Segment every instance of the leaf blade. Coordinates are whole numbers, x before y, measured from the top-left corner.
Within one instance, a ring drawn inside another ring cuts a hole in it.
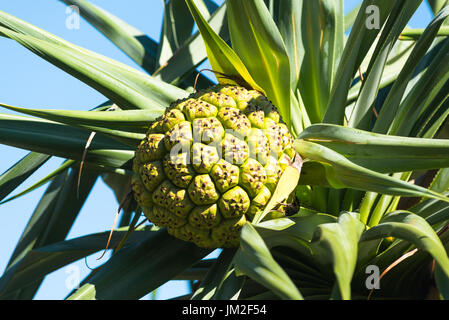
[[[244,273],[271,290],[283,299],[293,299],[302,300],[302,296],[296,287],[286,273],[277,263],[271,255],[263,240],[255,229],[251,224],[247,223],[243,226],[240,243],[240,247],[237,251],[234,257],[234,263],[239,273]]]
[[[256,83],[239,57],[227,44],[224,40],[219,37],[202,16],[193,0],[186,0],[189,9],[194,18],[205,44],[208,58],[212,67],[215,71],[225,75],[225,77],[218,77],[219,83],[230,84],[235,84],[241,79],[254,89],[263,92],[263,89]]]
[[[49,160],[50,156],[48,155],[31,152],[24,157],[11,167],[2,174],[0,176],[0,201],[4,199],[9,194],[13,191],[24,181]]]
[[[276,105],[281,115],[286,123],[290,123],[290,65],[288,55],[280,33],[269,12],[262,0],[251,1],[227,0],[228,12],[228,17],[231,40],[233,48],[248,70],[252,77],[263,90],[268,98]]]
[[[358,250],[358,241],[365,227],[356,214],[352,213],[344,213],[339,216],[338,222],[319,225],[316,230],[311,245],[317,260],[321,260],[320,263],[328,264],[332,264],[333,271],[336,277],[338,294],[334,292],[332,297],[347,300],[351,298],[351,287],[350,285],[354,271],[356,267]]]
[[[427,197],[449,202],[449,198],[440,194],[416,185],[407,183],[399,179],[388,176],[357,165],[347,159],[339,153],[315,143],[296,140],[294,146],[297,152],[305,159],[316,161],[324,165],[326,178],[330,185],[335,188],[352,188],[365,191],[373,191],[379,193],[394,195],[410,196]]]
[[[81,15],[134,61],[150,74],[155,70],[157,49],[158,45],[155,41],[141,31],[101,8],[84,0],[60,0],[69,6],[77,6]]]

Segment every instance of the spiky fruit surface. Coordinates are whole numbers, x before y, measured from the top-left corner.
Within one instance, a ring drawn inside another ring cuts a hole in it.
[[[233,247],[239,245],[239,232],[244,223],[266,207],[283,171],[293,159],[292,137],[272,103],[259,92],[236,86],[216,86],[207,90],[195,93],[185,99],[174,102],[164,115],[151,124],[148,133],[137,149],[133,167],[135,174],[132,185],[135,197],[149,221],[160,227],[166,227],[170,234],[180,239],[193,242],[200,247],[214,248],[223,247]]]

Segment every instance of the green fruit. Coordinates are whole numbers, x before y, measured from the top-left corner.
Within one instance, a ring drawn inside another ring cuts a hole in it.
[[[266,97],[256,91],[234,86],[216,86],[207,90],[195,93],[183,100],[175,101],[164,115],[149,125],[148,133],[137,149],[133,165],[133,169],[136,174],[132,185],[135,198],[149,221],[158,226],[166,228],[171,235],[185,241],[190,241],[201,247],[211,248],[239,246],[239,233],[243,225],[266,207],[283,171],[291,161],[295,153],[292,147],[293,139],[286,125],[282,123],[277,110]]]

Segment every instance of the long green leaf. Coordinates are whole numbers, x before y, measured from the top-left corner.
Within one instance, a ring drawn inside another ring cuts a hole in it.
[[[220,286],[216,291],[213,297],[214,300],[236,300],[238,299],[246,279],[246,277],[239,275],[234,267],[226,273]]]
[[[344,156],[351,161],[363,167],[382,173],[402,172],[425,169],[436,169],[449,166],[449,140],[439,139],[435,139],[413,138],[378,134],[366,131],[335,125],[321,124],[317,124],[308,127],[300,134],[299,138],[319,144],[335,151]]]
[[[23,294],[27,295],[30,300],[36,290],[35,286],[31,287],[30,289],[24,288],[24,291],[19,289],[14,292],[7,294],[5,288],[10,284],[13,279],[14,275],[18,270],[20,263],[16,263],[19,261],[33,248],[45,231],[45,226],[53,214],[56,204],[58,195],[60,194],[67,177],[67,172],[59,175],[54,179],[45,192],[39,202],[25,228],[24,231],[11,256],[4,274],[0,279],[0,294],[3,298],[16,299],[20,297]],[[31,291],[29,295],[26,294],[29,289]]]
[[[268,247],[272,250],[278,247],[289,247],[304,256],[311,256],[311,250],[309,244],[313,237],[313,231],[320,225],[326,223],[332,223],[336,220],[334,216],[313,212],[309,212],[307,209],[301,208],[298,213],[290,217],[275,219],[262,222],[255,226],[260,235]]]
[[[302,300],[302,296],[289,277],[273,258],[268,248],[254,227],[250,223],[246,223],[243,227],[241,234],[240,247],[237,251],[233,260],[237,270],[240,273],[245,274],[266,287],[283,299],[289,299]]]
[[[164,14],[163,23],[158,51],[158,68],[167,63],[167,62],[191,35],[193,29],[194,23],[187,6],[185,0],[171,0],[164,3]]]
[[[379,193],[394,195],[410,196],[427,197],[449,202],[449,198],[440,194],[416,185],[408,183],[396,178],[373,171],[355,164],[337,152],[315,143],[302,140],[295,140],[294,145],[296,150],[304,159],[308,159],[319,162],[324,166],[327,180],[332,187],[337,188],[350,188],[367,191],[373,191]]]
[[[192,300],[205,300],[212,299],[216,293],[220,288],[225,279],[226,275],[230,269],[231,263],[235,253],[235,249],[224,249],[220,254],[216,262],[213,266],[209,271],[204,279],[200,284],[196,291],[193,293]]]
[[[401,43],[396,42],[396,46],[395,46],[386,63],[379,85],[379,89],[381,90],[388,87],[396,80],[405,64],[411,52],[414,47],[414,43],[407,44]],[[357,78],[353,83],[348,93],[347,104],[349,105],[357,100],[363,82],[360,76],[361,73],[359,73]],[[349,118],[350,114],[346,117]]]
[[[430,186],[429,187],[430,189],[440,193],[445,192],[449,190],[449,168],[443,168],[438,171]]]
[[[112,299],[138,299],[157,288],[210,253],[210,250],[202,249],[191,243],[179,240],[171,236],[165,230],[161,230],[155,233],[149,233],[145,239],[119,251],[114,255],[103,265],[101,269],[92,276],[85,285],[80,288],[72,295],[67,298],[70,300],[80,300],[97,299],[101,300]]]
[[[48,274],[80,259],[99,251],[103,250],[108,239],[110,231],[88,235],[69,240],[57,242],[35,248],[27,252],[19,261],[15,262],[15,265],[0,278],[0,284],[2,279],[9,277],[9,273],[14,272],[8,285],[2,291],[2,295],[24,287],[42,278]],[[128,239],[127,245],[140,241],[151,231],[134,231]],[[118,244],[126,232],[126,230],[114,230],[109,247],[113,247]]]
[[[401,103],[396,116],[391,125],[389,133],[403,136],[410,135],[414,125],[427,108],[437,106],[444,102],[448,96],[447,89],[447,82],[449,79],[449,64],[448,60],[449,54],[449,39],[446,39],[442,44],[439,51],[431,62],[426,70],[415,84],[405,99]]]
[[[8,289],[16,285],[16,273],[23,267],[27,267],[21,263],[31,249],[64,240],[65,239],[97,179],[98,175],[96,172],[83,173],[83,184],[78,187],[77,180],[79,170],[74,170],[69,173],[65,172],[61,173],[61,179],[56,180],[57,193],[53,193],[52,186],[49,187],[48,197],[43,197],[20,239],[8,266],[9,273],[3,277],[0,286],[0,292],[5,293],[13,289]],[[35,276],[33,284],[19,293],[14,293],[24,299],[31,298],[37,290],[43,275]],[[78,194],[78,197],[74,197],[73,194]]]
[[[262,0],[247,1],[235,0],[227,0],[228,11],[228,17],[231,40],[233,48],[237,54],[242,60],[255,82],[265,91],[266,95],[276,106],[287,124],[290,124],[290,68],[288,55],[280,33],[269,12]]]
[[[72,44],[6,13],[0,12],[0,27],[0,35],[9,37],[17,41],[33,52],[95,88],[125,109],[134,108],[146,109],[157,108],[164,109],[174,100],[185,97],[187,93],[183,90],[153,78],[122,63]]]
[[[344,28],[345,32],[349,30],[352,26],[354,23],[360,9],[361,5],[362,4],[358,4],[349,12],[345,15],[344,20]]]
[[[311,243],[311,247],[319,264],[326,266],[331,265],[336,278],[338,293],[334,295],[334,298],[339,298],[347,300],[351,298],[351,280],[356,266],[358,251],[358,242],[361,235],[364,230],[365,226],[354,213],[344,213],[339,216],[337,223],[332,223],[320,224],[317,228]]]
[[[150,74],[155,70],[158,44],[148,36],[144,34],[139,30],[103,9],[95,5],[84,0],[60,0],[70,6],[77,6],[79,10],[80,15],[95,27],[140,66]]]
[[[302,17],[301,13],[302,5],[302,1],[285,0],[287,1],[277,1],[276,3],[279,7],[276,23],[282,36],[290,62],[290,71],[291,85],[292,89],[297,88],[303,59],[305,52],[301,37],[302,36],[301,29],[301,21]]]
[[[288,166],[284,171],[279,179],[278,183],[269,201],[264,210],[256,214],[253,219],[253,224],[257,225],[268,213],[280,203],[289,197],[290,194],[296,189],[300,176],[301,167]]]
[[[325,24],[323,27],[323,37],[321,45],[321,59],[322,63],[321,70],[321,75],[326,89],[326,101],[323,102],[327,105],[327,100],[335,82],[335,76],[337,67],[344,49],[344,16],[343,11],[344,1],[340,0],[336,1],[332,0],[326,0],[321,2],[321,9],[323,13],[323,20]]]
[[[410,208],[409,211],[410,211],[426,219],[426,220],[430,225],[435,226],[439,223],[445,222],[445,221],[449,220],[449,204],[433,199],[427,199]],[[445,195],[449,195],[448,192],[444,192]]]
[[[0,205],[18,198],[32,191],[33,191],[43,185],[52,180],[58,175],[69,168],[74,164],[74,160],[68,160],[55,170],[29,187],[19,193],[4,200],[0,202]]]
[[[144,83],[142,82],[138,85],[128,82],[124,74],[120,74],[120,70],[116,70],[114,66],[109,65],[105,59],[101,64],[98,57],[90,56],[86,53],[74,50],[74,49],[57,45],[47,41],[13,32],[7,29],[0,27],[0,34],[3,34],[17,41],[39,56],[74,76],[99,91],[125,109],[149,109],[164,110],[168,105],[147,96],[140,90]],[[147,83],[154,82],[151,84],[154,88],[157,84],[149,76],[146,80]],[[177,95],[177,98],[185,97],[187,94]],[[176,100],[175,95],[171,100]],[[160,83],[161,88],[164,84]]]
[[[323,122],[338,124],[343,124],[344,118],[344,111],[346,104],[349,89],[353,78],[379,32],[385,21],[392,9],[394,2],[387,0],[365,0],[362,4],[344,49],[335,77],[335,81],[324,118]],[[367,28],[365,24],[373,19],[378,19],[379,25],[379,30],[376,25],[374,28]],[[378,10],[378,15],[366,10],[370,6],[373,8],[382,8],[382,10]]]
[[[396,3],[386,22],[371,58],[370,64],[367,69],[366,73],[358,99],[351,116],[348,125],[352,127],[363,128],[367,127],[373,113],[371,110],[378,95],[379,87],[383,72],[389,55],[394,45],[402,31],[413,14],[419,6],[422,0],[403,0],[394,2]]]
[[[303,39],[304,49],[304,58],[301,70],[298,87],[312,123],[321,122],[323,118],[326,109],[329,92],[329,84],[326,85],[322,76],[328,73],[322,69],[322,58],[320,49],[322,32],[321,23],[326,23],[320,18],[313,16],[319,12],[323,1],[302,1],[302,7],[301,34]],[[324,39],[324,31],[323,33],[323,41]]]
[[[396,116],[400,104],[407,87],[408,82],[412,77],[419,62],[424,56],[434,40],[438,30],[446,18],[449,13],[449,9],[442,12],[431,22],[417,42],[391,89],[384,103],[384,107],[382,108],[376,121],[373,130],[374,132],[383,133],[387,133],[391,124]]]
[[[29,177],[44,164],[49,160],[50,156],[43,154],[31,152],[24,157],[22,159],[12,166],[2,174],[0,176],[0,201],[13,191],[23,182]]]
[[[440,90],[438,94],[429,105],[417,121],[412,129],[410,135],[419,137],[428,138],[433,138],[440,139],[439,134],[444,132],[444,124],[449,116],[449,100],[447,99],[449,90],[449,82],[447,82]],[[449,135],[441,137],[441,138],[445,139],[449,138]]]
[[[67,126],[43,120],[36,121],[29,118],[19,116],[4,114],[0,114],[0,143],[36,152],[77,160],[82,160],[84,151],[90,135],[88,131]],[[134,150],[127,146],[102,135],[98,133],[93,139],[91,144],[88,149],[85,160],[96,164],[105,165],[113,167],[121,167],[134,157]]]
[[[148,129],[149,124],[163,114],[163,111],[141,110],[119,110],[104,112],[61,110],[31,109],[16,107],[0,103],[0,107],[15,111],[21,113],[73,126],[101,132],[112,135],[116,132],[118,136],[139,139],[145,137],[136,133],[145,133]]]
[[[193,86],[197,76],[196,72],[194,70],[207,59],[207,53],[205,45],[200,33],[197,31],[187,40],[185,42],[168,61],[157,69],[153,75],[156,79],[160,79],[166,82],[177,84],[181,82],[190,74],[189,79],[191,83],[190,85]],[[223,40],[228,41],[229,39],[229,34],[227,26],[226,11],[226,7],[224,3],[213,14],[208,21],[210,26]],[[206,87],[210,86],[212,82],[202,74],[199,74],[198,79],[197,88]]]
[[[246,67],[237,54],[230,48],[226,42],[217,35],[201,14],[198,9],[193,0],[185,0],[188,6],[192,15],[194,18],[205,44],[206,48],[207,56],[214,71],[224,74],[217,77],[220,83],[226,83],[235,84],[239,82],[245,82],[254,89],[263,92],[263,89],[257,84],[248,71]]]
[[[339,44],[340,22],[336,15],[334,3],[323,4],[323,1],[301,1],[287,0],[276,2],[278,9],[276,15],[279,30],[283,37],[290,62],[290,74],[292,90],[299,90],[298,100],[304,105],[306,112],[303,112],[303,118],[305,113],[312,123],[320,122],[324,114],[330,87],[328,76],[333,76],[333,70]],[[334,25],[336,28],[321,28],[326,24]],[[327,46],[324,50],[322,46]]]
[[[419,39],[425,31],[425,29],[421,28],[407,28],[401,33],[400,40],[405,41],[415,41]],[[449,27],[445,26],[441,26],[437,33],[437,37],[445,37],[449,36]]]
[[[405,211],[397,211],[391,213],[383,218],[380,224],[367,230],[362,234],[361,241],[364,241],[392,236],[398,238],[403,239],[412,243],[419,249],[429,252],[435,260],[440,270],[439,277],[436,278],[438,286],[447,286],[449,282],[449,259],[445,249],[437,235],[430,225],[422,218],[412,213]],[[447,300],[449,297],[445,296]]]
[[[447,0],[428,0],[428,2],[435,16],[436,15],[437,15],[442,8],[448,3]]]

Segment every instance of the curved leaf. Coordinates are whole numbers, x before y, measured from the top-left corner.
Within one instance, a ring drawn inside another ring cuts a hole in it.
[[[373,129],[374,132],[383,133],[387,133],[391,124],[396,116],[398,109],[407,87],[409,81],[412,77],[419,63],[426,53],[429,48],[432,44],[436,36],[439,29],[449,13],[449,9],[444,12],[441,12],[438,16],[433,19],[417,42],[405,64],[402,68],[383,105],[389,107],[382,107]]]
[[[300,176],[301,169],[302,165],[302,160],[298,157],[295,158],[300,160],[295,166],[289,165],[284,171],[279,179],[278,183],[268,203],[263,211],[259,212],[254,216],[253,220],[253,224],[257,224],[277,205],[289,197],[289,196],[297,187]]]
[[[449,50],[449,37],[433,48],[431,53],[423,64],[428,64],[424,70],[419,75],[409,88],[408,93],[402,100],[389,129],[388,133],[403,136],[407,136],[413,134],[412,130],[416,122],[420,120],[421,116],[429,112],[432,113],[444,103],[448,96],[449,62],[447,58]],[[449,13],[448,7],[446,12]],[[447,107],[447,104],[443,106]]]
[[[378,172],[387,173],[440,168],[449,166],[449,140],[416,138],[378,134],[370,132],[342,126],[326,124],[315,124],[305,129],[299,136],[299,138],[322,145],[339,153],[358,165],[365,167]]]
[[[232,268],[226,273],[220,286],[215,293],[213,297],[214,300],[236,300],[238,299],[243,286],[245,282],[246,278],[238,275],[236,269]]]
[[[240,247],[237,251],[233,259],[235,267],[239,273],[245,274],[266,287],[283,299],[298,299],[302,300],[302,296],[294,284],[289,277],[273,258],[268,248],[254,227],[250,223],[246,223],[241,232]]]
[[[67,72],[99,91],[125,109],[165,109],[172,101],[188,96],[186,91],[151,77],[146,74],[117,61],[72,44],[19,19],[0,11],[0,35],[14,39],[34,53]]]
[[[410,208],[409,211],[413,212],[421,217],[425,218],[428,223],[433,226],[439,223],[444,221],[449,220],[449,206],[447,203],[443,202],[433,199],[427,199]],[[447,191],[444,195],[449,196]]]
[[[344,41],[345,37],[344,32],[344,20],[346,19],[343,12],[344,2],[343,0],[327,0],[321,2],[321,8],[323,12],[323,20],[325,24],[323,27],[323,38],[321,46],[321,61],[322,65],[321,67],[322,73],[321,71],[322,80],[325,84],[326,91],[330,93],[335,82],[335,76],[337,67],[341,57],[344,47]],[[326,97],[328,100],[328,93]]]
[[[367,230],[363,233],[360,241],[365,241],[388,237],[393,237],[406,240],[414,244],[419,249],[429,252],[435,260],[439,268],[439,276],[436,278],[438,286],[448,287],[449,281],[449,259],[445,249],[437,235],[430,225],[424,219],[417,215],[406,211],[397,211],[389,214],[383,218],[379,224]],[[447,295],[445,299],[449,298]]]
[[[193,30],[194,22],[190,14],[187,6],[185,0],[171,0],[167,2],[164,1],[164,15],[162,29],[160,36],[160,41],[158,49],[158,68],[167,63],[167,62],[190,36]]]
[[[422,0],[402,0],[396,2],[380,34],[365,74],[363,83],[356,103],[353,109],[348,125],[352,127],[362,128],[366,128],[373,113],[372,109],[378,96],[379,86],[387,61],[389,55],[400,34],[413,14],[419,6]]]
[[[298,213],[293,216],[265,221],[260,223],[255,227],[266,244],[271,249],[278,247],[288,247],[303,254],[305,256],[310,256],[311,252],[309,242],[312,240],[314,231],[319,225],[327,223],[332,223],[336,221],[335,217],[330,215],[313,212],[303,208],[301,208]]]
[[[428,0],[428,2],[435,16],[447,3],[447,0]]]
[[[346,44],[334,79],[335,79],[325,115],[323,121],[327,123],[343,124],[344,120],[344,114],[348,93],[355,74],[363,61],[365,57],[380,31],[380,28],[366,28],[366,23],[370,11],[366,9],[371,6],[383,9],[378,11],[378,15],[379,27],[382,27],[391,11],[395,2],[387,0],[367,0],[363,1]]]
[[[337,222],[333,223],[320,224],[317,228],[311,243],[311,247],[319,264],[326,265],[331,265],[336,278],[338,291],[334,291],[333,298],[351,299],[351,281],[356,266],[358,251],[358,242],[365,226],[354,213],[342,213],[339,217]]]
[[[315,143],[302,140],[295,140],[294,145],[297,152],[306,160],[308,159],[319,162],[324,166],[327,179],[330,185],[335,188],[349,188],[393,195],[427,197],[449,202],[449,198],[440,194],[424,188],[368,169],[355,164],[337,152]]]

